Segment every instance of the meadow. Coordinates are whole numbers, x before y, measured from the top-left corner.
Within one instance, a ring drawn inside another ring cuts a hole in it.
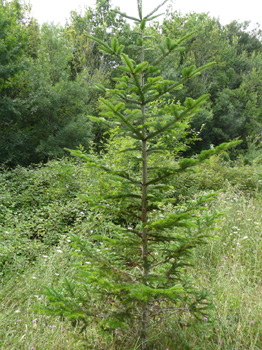
[[[0,257],[1,274],[0,349],[16,350],[21,349],[138,349],[135,329],[130,329],[124,336],[121,332],[113,337],[107,337],[102,334],[94,323],[82,330],[79,322],[41,312],[41,307],[48,304],[44,292],[44,286],[57,288],[62,291],[66,277],[70,279],[75,273],[77,258],[70,236],[73,232],[87,238],[93,230],[106,233],[110,224],[110,218],[103,216],[103,210],[90,210],[87,203],[78,198],[78,193],[96,185],[92,172],[79,161],[64,159],[59,161],[51,161],[45,165],[28,168],[18,167],[12,170],[1,172],[0,187],[1,252]],[[221,190],[216,196],[216,200],[209,203],[209,210],[215,210],[222,214],[211,233],[208,243],[194,250],[192,266],[187,268],[195,287],[206,288],[209,307],[207,314],[198,320],[188,314],[177,311],[167,317],[159,316],[158,326],[151,331],[149,337],[153,350],[217,349],[234,350],[257,350],[262,348],[261,320],[262,304],[261,294],[262,264],[262,213],[261,200],[262,166],[255,163],[247,165],[240,161],[230,164],[214,156],[209,162],[201,165],[196,171],[183,174],[176,183],[177,200],[195,197],[204,192]]]

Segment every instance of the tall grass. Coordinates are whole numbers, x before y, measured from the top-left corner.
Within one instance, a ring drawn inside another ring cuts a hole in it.
[[[178,311],[166,319],[159,318],[159,327],[150,333],[152,350],[185,350],[189,349],[200,350],[262,350],[262,327],[261,323],[262,301],[262,217],[261,194],[257,193],[255,181],[251,181],[252,171],[249,167],[248,190],[243,193],[244,175],[238,174],[241,179],[241,187],[228,184],[227,189],[219,194],[216,202],[211,205],[223,213],[217,229],[212,232],[213,239],[205,246],[200,247],[195,252],[194,257],[195,269],[189,270],[196,285],[209,291],[209,300],[213,306],[208,315],[199,320],[193,319],[186,314],[182,317]],[[68,350],[81,349],[136,350],[136,341],[132,332],[125,339],[119,331],[115,338],[106,339],[101,337],[94,325],[81,333],[77,324],[55,317],[44,315],[39,312],[38,306],[46,303],[42,290],[43,286],[53,285],[59,288],[63,288],[64,277],[74,274],[72,249],[65,233],[58,244],[39,250],[30,264],[26,259],[24,267],[14,269],[2,283],[0,293],[0,349],[7,350],[38,349],[44,350],[59,349]],[[87,217],[86,221],[76,215],[75,224],[70,228],[78,233],[82,230],[89,230],[95,225],[103,226],[103,218]],[[261,172],[257,170],[256,176],[259,181]],[[5,220],[1,230],[8,228]],[[204,174],[210,181],[214,177]],[[59,206],[60,193],[55,206]],[[35,248],[34,241],[28,250]],[[26,227],[26,221],[18,227]],[[22,258],[17,266],[24,264]],[[249,191],[251,183],[254,191]],[[75,205],[76,210],[83,207]],[[66,194],[61,193],[61,198]]]
[[[218,237],[202,250],[196,252],[195,259],[197,268],[194,272],[194,278],[197,284],[201,285],[211,292],[211,299],[213,303],[213,308],[208,319],[203,319],[201,323],[196,326],[186,328],[181,333],[188,343],[191,338],[190,348],[197,350],[199,349],[252,350],[262,349],[262,329],[261,324],[262,302],[262,287],[261,283],[262,277],[262,217],[261,198],[248,197],[230,187],[227,192],[220,194],[215,207],[220,211],[224,211],[225,215],[220,223],[220,227],[214,234]],[[174,349],[184,349],[178,345]]]

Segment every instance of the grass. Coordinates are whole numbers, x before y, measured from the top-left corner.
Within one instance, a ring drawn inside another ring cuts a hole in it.
[[[207,338],[203,337],[204,333],[196,335],[195,345],[194,349],[223,349],[254,350],[262,348],[262,333],[261,323],[262,301],[261,297],[262,291],[261,281],[262,275],[262,258],[261,254],[262,248],[262,210],[259,198],[248,198],[240,193],[236,193],[231,189],[230,191],[220,194],[217,204],[219,210],[227,211],[216,234],[218,238],[213,241],[210,246],[205,247],[205,251],[196,253],[197,269],[195,273],[195,279],[199,281],[199,285],[205,285],[208,290],[212,292],[212,300],[214,304],[214,308],[209,319],[206,323],[206,327],[209,334]]]
[[[261,325],[262,303],[262,211],[260,194],[250,196],[247,192],[243,192],[236,187],[228,185],[226,191],[219,194],[216,202],[212,204],[217,210],[225,213],[218,225],[218,229],[213,232],[214,239],[208,244],[195,251],[194,258],[195,267],[191,272],[195,285],[206,289],[210,294],[209,298],[213,305],[208,316],[198,321],[191,318],[186,315],[179,318],[175,315],[167,319],[161,319],[158,327],[150,332],[152,350],[185,350],[189,349],[200,350],[257,350],[262,349],[262,329]],[[133,350],[137,349],[135,337],[130,333],[129,338],[124,338],[116,335],[115,340],[102,338],[93,325],[80,334],[78,325],[54,316],[43,315],[39,311],[38,306],[46,302],[42,292],[42,286],[61,286],[65,276],[70,276],[74,271],[72,266],[73,258],[70,245],[65,235],[58,244],[48,249],[40,249],[30,264],[27,259],[25,265],[20,270],[16,268],[3,280],[0,293],[0,349],[15,350],[43,349],[48,350],[54,349],[73,350],[84,349]],[[90,225],[82,220],[75,225],[76,230],[86,229]],[[34,244],[27,249],[33,249]],[[21,259],[20,265],[24,263]]]
[[[68,267],[68,261],[66,258],[66,247],[62,247],[65,253],[59,253],[55,250],[46,257],[39,257],[36,265],[27,269],[22,276],[14,276],[2,287],[0,296],[1,300],[1,307],[0,312],[1,316],[0,323],[0,349],[81,349],[81,342],[75,338],[74,330],[68,322],[65,322],[53,317],[42,315],[37,311],[37,304],[45,302],[41,293],[42,285],[50,285],[58,282],[62,275],[63,276]]]

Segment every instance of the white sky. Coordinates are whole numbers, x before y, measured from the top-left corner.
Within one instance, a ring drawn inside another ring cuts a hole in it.
[[[258,23],[262,26],[262,0],[251,0],[247,1],[243,0],[170,0],[170,4],[172,3],[174,9],[183,13],[196,12],[209,12],[210,16],[219,17],[222,24],[226,24],[234,20],[242,22],[249,20],[254,24]],[[94,7],[95,0],[25,0],[26,3],[30,2],[32,6],[32,15],[37,19],[40,24],[44,22],[50,22],[59,23],[63,25],[70,15],[70,11],[83,9],[86,7]],[[112,7],[119,6],[121,11],[133,16],[137,15],[137,0],[111,0]],[[143,0],[143,13],[146,15],[156,7],[163,0]]]

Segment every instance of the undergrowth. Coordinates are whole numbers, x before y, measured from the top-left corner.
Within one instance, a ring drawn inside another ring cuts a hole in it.
[[[68,234],[76,233],[88,238],[89,234],[95,230],[106,233],[110,228],[110,218],[104,218],[102,210],[90,211],[87,205],[76,196],[78,191],[88,188],[91,192],[96,180],[90,172],[81,165],[65,159],[59,162],[53,161],[44,166],[28,169],[20,168],[10,171],[2,171],[0,178],[0,225],[1,244],[0,261],[2,282],[0,296],[0,349],[137,349],[131,329],[129,334],[122,334],[119,329],[114,338],[103,338],[94,325],[82,332],[77,323],[66,321],[61,318],[42,315],[39,311],[39,306],[46,303],[42,287],[43,285],[63,288],[64,278],[73,275],[76,261]],[[208,244],[196,250],[194,256],[196,269],[191,271],[191,278],[196,286],[204,286],[209,293],[209,299],[213,306],[206,318],[196,320],[186,315],[181,316],[178,310],[165,319],[159,315],[158,327],[150,332],[151,349],[168,350],[204,349],[209,350],[221,349],[230,350],[258,350],[262,348],[262,338],[260,320],[262,309],[261,287],[262,269],[262,230],[261,185],[262,172],[260,167],[236,165],[232,167],[214,158],[210,164],[206,164],[195,173],[185,174],[171,195],[180,201],[188,195],[196,195],[202,191],[224,189],[217,197],[217,201],[211,205],[224,214],[218,224],[218,228],[212,232],[213,237]]]

